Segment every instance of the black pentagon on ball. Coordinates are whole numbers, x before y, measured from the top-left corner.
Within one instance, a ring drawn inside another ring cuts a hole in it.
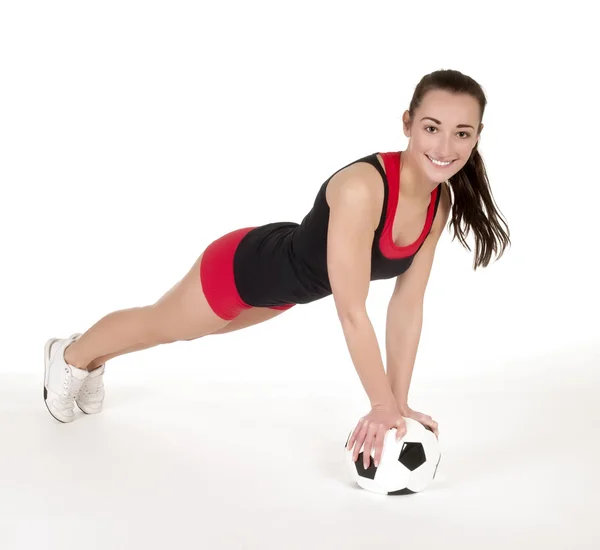
[[[425,452],[422,444],[412,442],[410,443],[404,443],[398,461],[408,469],[408,470],[413,471],[426,462]]]
[[[364,469],[363,456],[363,452],[361,452],[358,457],[357,462],[356,460],[355,465],[357,472],[357,474],[361,477],[367,478],[373,480],[375,476],[377,469],[372,458],[370,460],[368,468]]]
[[[411,490],[407,488],[403,488],[405,489],[396,490],[396,491],[387,492],[387,495],[401,495],[416,494],[416,492]]]

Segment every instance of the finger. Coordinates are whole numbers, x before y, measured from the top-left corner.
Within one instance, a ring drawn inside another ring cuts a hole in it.
[[[364,449],[366,434],[365,432],[361,432],[361,434],[358,439],[355,447],[354,454],[354,459],[353,457],[354,462],[357,462],[361,451],[361,449],[364,454],[365,450],[365,447]]]
[[[430,426],[435,435],[438,436],[439,434],[438,423],[433,420],[432,419],[429,423]]]
[[[432,418],[431,416],[426,415],[422,413],[416,413],[413,418],[419,422],[424,426],[431,429],[434,433],[437,429],[438,425]]]
[[[381,459],[384,443],[384,441],[387,430],[381,426],[376,435],[375,453],[374,458],[374,463],[377,468]]]
[[[420,422],[425,423],[431,421],[432,419],[431,417],[425,414],[415,411],[413,411],[411,418]]]
[[[349,451],[351,448],[351,439],[354,432],[354,430],[352,430],[349,435],[346,442],[345,447],[346,451]]]
[[[365,469],[369,466],[371,458],[371,452],[373,448],[374,443],[374,439],[378,429],[377,426],[370,425],[365,440],[363,452],[363,461]]]
[[[362,419],[358,421],[356,426],[352,432],[352,433],[348,441],[347,446],[350,449],[354,445],[362,423]]]
[[[349,440],[348,441],[347,447],[350,451],[356,441],[361,428],[363,423],[362,418],[357,424],[357,425],[353,431],[351,436]]]
[[[405,422],[401,427],[399,422],[395,426],[397,431],[396,434],[396,440],[398,441],[404,437],[405,434],[406,436],[407,430]]]
[[[346,444],[346,448],[347,450],[351,450],[354,443],[355,437],[357,430],[357,428],[354,428],[351,433]]]
[[[360,428],[356,437],[356,441],[353,452],[353,461],[356,462],[361,448],[364,442],[367,428],[367,424],[363,423]]]

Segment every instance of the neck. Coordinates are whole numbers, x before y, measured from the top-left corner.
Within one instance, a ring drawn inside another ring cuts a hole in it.
[[[402,151],[400,157],[400,193],[403,198],[416,203],[429,203],[430,197],[432,192],[439,184],[439,182],[433,182],[425,175],[409,151]]]

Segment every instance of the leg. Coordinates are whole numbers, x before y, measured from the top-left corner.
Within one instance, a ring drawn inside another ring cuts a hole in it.
[[[268,308],[252,308],[247,310],[242,311],[236,318],[229,322],[223,327],[209,334],[212,335],[223,334],[238,330],[258,324],[273,318],[284,312],[280,310],[275,310]],[[87,366],[87,370],[91,371],[115,357],[121,355],[145,349],[152,346],[142,344],[132,346],[123,351],[102,356],[94,360]]]
[[[214,313],[207,301],[202,288],[200,273],[201,255],[186,275],[153,305],[126,309],[113,312],[102,318],[65,350],[65,359],[68,364],[84,369],[98,360],[109,355],[113,358],[126,353],[177,341],[199,338],[222,328],[229,323]]]
[[[107,361],[115,357],[133,352],[143,350],[153,346],[141,344],[128,347],[120,352],[113,353],[105,355],[93,360],[87,365],[86,370],[90,371],[94,370],[99,367]]]

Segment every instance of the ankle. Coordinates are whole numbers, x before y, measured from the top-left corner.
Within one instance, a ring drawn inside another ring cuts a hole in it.
[[[76,348],[73,350],[73,345],[77,342],[73,342],[66,347],[64,351],[64,359],[66,363],[70,366],[83,370],[87,370],[88,362],[80,360],[77,356],[76,352]]]

